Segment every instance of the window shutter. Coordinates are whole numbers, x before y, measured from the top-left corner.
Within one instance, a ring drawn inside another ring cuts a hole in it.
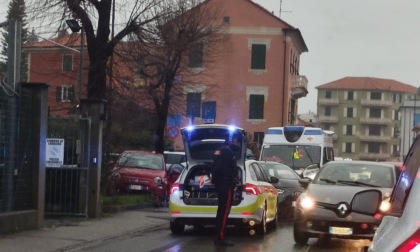
[[[61,102],[62,100],[62,95],[63,89],[60,85],[59,87],[56,87],[56,100],[57,102]]]
[[[250,95],[250,102],[249,119],[264,119],[264,95]]]
[[[188,93],[187,96],[187,116],[189,117],[193,116],[194,117],[200,117],[201,115],[201,93]]]
[[[68,87],[68,95],[67,99],[71,101],[72,103],[75,99],[75,89],[74,85],[72,85]]]

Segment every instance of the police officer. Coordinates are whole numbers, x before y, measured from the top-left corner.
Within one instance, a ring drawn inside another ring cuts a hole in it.
[[[232,203],[235,186],[236,186],[238,179],[236,160],[234,149],[235,147],[231,145],[232,142],[228,136],[227,136],[223,145],[215,151],[212,174],[212,181],[215,186],[218,197],[218,205],[216,219],[216,233],[215,245],[226,246],[233,246],[234,244],[230,241],[225,239],[226,226]]]

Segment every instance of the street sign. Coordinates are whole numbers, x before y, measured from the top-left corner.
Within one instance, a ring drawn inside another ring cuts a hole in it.
[[[62,167],[64,158],[64,139],[54,138],[47,138],[46,151],[46,167]]]
[[[172,138],[176,138],[179,134],[179,128],[174,126],[169,126],[167,130],[168,136]]]
[[[202,105],[202,119],[203,123],[213,123],[215,122],[216,112],[216,102],[212,101],[214,102],[203,102]]]
[[[173,126],[180,127],[181,125],[181,115],[179,114],[172,114],[168,115],[168,126]]]

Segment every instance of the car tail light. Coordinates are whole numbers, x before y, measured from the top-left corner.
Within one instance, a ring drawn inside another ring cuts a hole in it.
[[[419,251],[420,249],[420,229],[419,229],[403,243],[397,248],[396,252],[402,252]]]
[[[255,185],[247,183],[244,190],[247,194],[258,195],[260,194],[260,192],[259,188]]]
[[[175,183],[171,186],[170,193],[170,194],[174,194],[175,192],[179,191],[179,183]]]

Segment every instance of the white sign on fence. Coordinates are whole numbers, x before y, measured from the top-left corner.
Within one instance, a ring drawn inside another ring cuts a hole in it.
[[[46,167],[60,167],[63,165],[64,155],[64,139],[54,138],[47,138],[46,151]]]

